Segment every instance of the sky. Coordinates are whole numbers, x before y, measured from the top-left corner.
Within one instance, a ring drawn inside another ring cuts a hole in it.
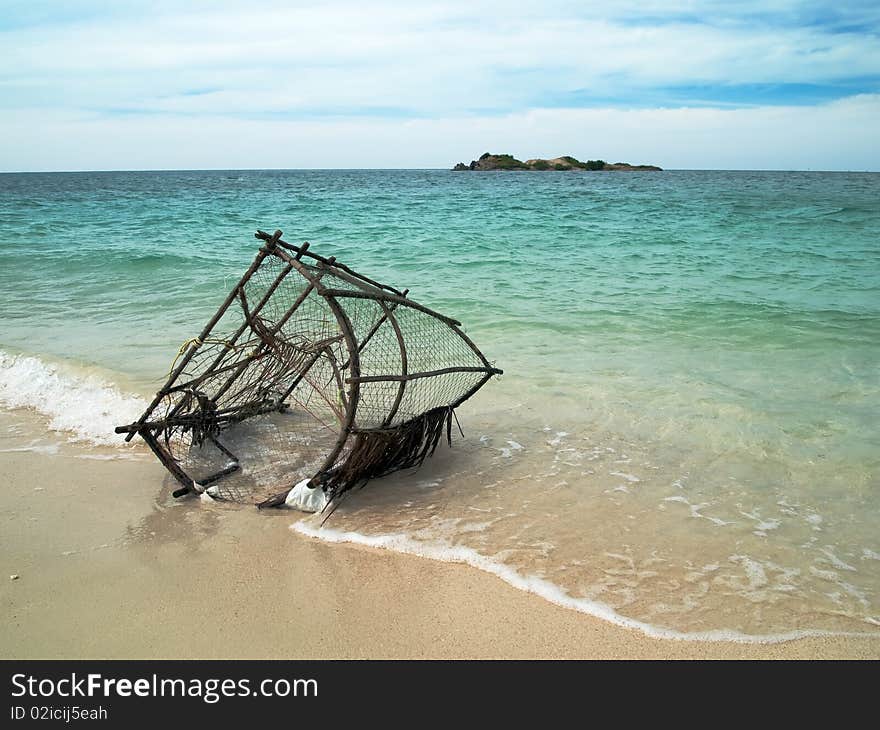
[[[846,2],[634,0],[562,2],[472,1],[410,2],[151,1],[0,0],[0,171],[120,169],[343,168],[447,168],[491,150],[524,158],[561,156],[661,165],[666,168],[863,170],[880,171],[880,1]]]

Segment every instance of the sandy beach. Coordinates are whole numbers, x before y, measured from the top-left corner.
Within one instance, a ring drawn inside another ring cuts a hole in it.
[[[0,456],[5,487],[0,494],[2,573],[0,596],[6,618],[0,631],[0,655],[5,658],[854,658],[880,657],[880,638],[811,638],[768,645],[660,640],[549,603],[471,567],[346,544],[329,544],[294,533],[289,526],[300,518],[297,513],[172,500],[163,467],[149,459],[94,459],[75,446],[64,446],[59,453],[7,452]]]

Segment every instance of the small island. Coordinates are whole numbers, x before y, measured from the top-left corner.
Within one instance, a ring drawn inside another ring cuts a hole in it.
[[[452,171],[534,170],[539,171],[569,171],[573,170],[588,171],[663,171],[660,167],[652,165],[633,165],[621,162],[613,163],[608,163],[603,160],[593,160],[581,161],[571,156],[565,156],[549,159],[530,159],[523,162],[508,154],[493,154],[486,152],[478,160],[474,160],[468,165],[462,162],[455,165]]]

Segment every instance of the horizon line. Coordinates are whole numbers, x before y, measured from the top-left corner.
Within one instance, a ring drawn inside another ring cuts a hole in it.
[[[438,171],[453,172],[453,168],[441,167],[271,167],[247,167],[241,168],[218,167],[214,168],[129,168],[107,169],[74,169],[0,170],[0,175],[31,174],[77,174],[100,173],[159,173],[182,172],[317,172],[340,171],[365,172],[376,171]],[[616,172],[627,174],[642,172],[648,173],[665,172],[800,172],[878,174],[880,170],[868,169],[761,168],[664,168],[658,171],[654,170],[643,171],[585,170],[546,171],[542,170],[483,170],[467,172],[494,172],[500,174],[562,172],[610,174]]]

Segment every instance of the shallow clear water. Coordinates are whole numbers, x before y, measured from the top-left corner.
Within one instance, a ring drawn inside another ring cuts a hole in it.
[[[288,241],[304,241],[464,322],[466,331],[506,373],[467,403],[460,414],[467,438],[417,473],[398,475],[355,495],[336,512],[327,527],[369,535],[403,535],[435,556],[465,550],[587,610],[608,606],[621,616],[686,633],[726,630],[764,636],[795,630],[877,631],[880,624],[880,426],[880,174],[675,171],[637,174],[451,173],[444,171],[231,171],[219,172],[20,174],[0,176],[0,404],[37,408],[64,437],[113,443],[112,426],[138,414],[143,399],[160,385],[179,344],[197,333],[257,250],[252,230],[282,228]]]

